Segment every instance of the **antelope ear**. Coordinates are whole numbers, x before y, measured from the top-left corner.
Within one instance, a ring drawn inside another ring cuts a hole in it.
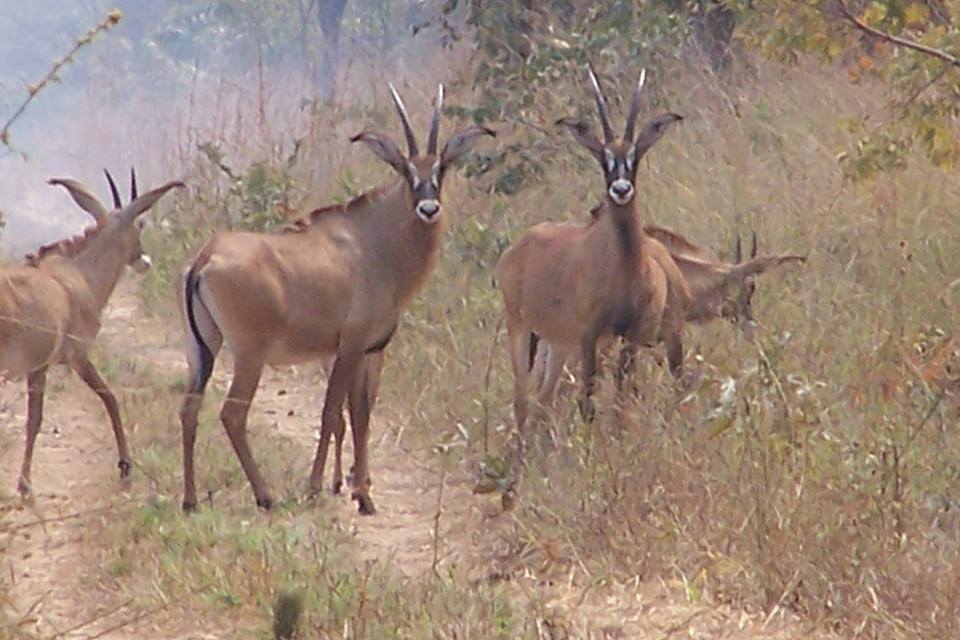
[[[64,187],[78,206],[89,214],[99,223],[105,222],[109,216],[109,212],[101,201],[83,185],[76,181],[71,179],[52,178],[47,181],[51,185]]]
[[[367,131],[356,134],[350,138],[350,142],[364,142],[373,153],[379,158],[388,164],[403,177],[410,179],[407,159],[391,139],[383,135]]]
[[[589,150],[599,162],[603,165],[603,150],[604,146],[594,134],[591,127],[586,121],[569,118],[563,118],[555,122],[556,125],[567,127],[578,142]]]
[[[792,255],[778,255],[776,256],[761,256],[754,258],[733,266],[730,271],[729,276],[731,279],[740,280],[750,276],[760,275],[776,267],[789,262],[806,262],[806,256]]]
[[[495,137],[497,133],[493,130],[482,126],[471,126],[456,133],[449,138],[440,156],[440,163],[441,169],[445,169],[451,165],[459,159],[471,149],[473,145],[480,136],[485,136]]]
[[[183,182],[177,181],[170,181],[161,186],[150,191],[136,198],[125,207],[115,214],[123,223],[129,223],[148,210],[165,194],[170,190],[174,188],[181,188],[185,186]]]
[[[659,140],[671,124],[684,119],[681,115],[669,112],[658,115],[646,124],[637,139],[634,150],[634,166],[638,166],[639,162],[654,144]]]

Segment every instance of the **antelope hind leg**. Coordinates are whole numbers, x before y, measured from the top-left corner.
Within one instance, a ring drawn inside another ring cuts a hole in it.
[[[262,361],[236,357],[234,368],[234,376],[226,399],[221,410],[221,420],[254,493],[258,506],[268,511],[273,505],[273,500],[251,452],[246,434],[247,416],[261,376],[263,366]]]
[[[42,369],[31,373],[27,376],[28,396],[28,406],[26,426],[26,441],[23,461],[17,487],[20,496],[25,499],[31,494],[31,466],[35,442],[41,426],[47,367]]]

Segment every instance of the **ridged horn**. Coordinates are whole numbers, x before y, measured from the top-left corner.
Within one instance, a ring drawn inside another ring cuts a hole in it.
[[[408,147],[409,157],[415,157],[419,155],[418,147],[412,125],[403,102],[392,83],[387,83],[395,106],[400,117]]]
[[[593,68],[592,64],[589,65],[589,74],[604,135],[604,140],[607,145],[614,141],[614,135],[609,116],[606,100],[604,96],[597,76]]]
[[[442,111],[444,92],[442,84],[438,84],[436,102],[432,119],[430,126],[427,144],[427,152],[428,156],[432,156],[436,155],[439,135],[440,121],[442,115]]]
[[[634,90],[627,118],[624,136],[624,141],[629,143],[633,141],[634,136],[635,124],[639,113],[641,100],[642,90],[645,82],[646,70],[642,69],[637,83]]]
[[[112,197],[113,205],[114,209],[118,209],[122,208],[122,204],[117,186],[112,176],[108,170],[104,169],[105,175],[108,181]]]

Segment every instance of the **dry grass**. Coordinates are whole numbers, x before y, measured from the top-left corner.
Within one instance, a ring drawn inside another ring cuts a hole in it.
[[[516,513],[499,534],[501,571],[596,586],[657,578],[681,587],[690,602],[729,603],[767,618],[794,611],[821,627],[854,637],[951,638],[960,635],[958,480],[953,326],[959,310],[952,291],[960,276],[960,222],[954,214],[960,180],[914,159],[910,168],[867,184],[843,183],[835,157],[849,143],[843,117],[865,112],[883,115],[870,86],[853,87],[827,70],[762,68],[725,94],[715,81],[682,69],[668,76],[669,107],[688,117],[644,162],[639,186],[648,218],[723,251],[736,234],[756,229],[764,248],[810,254],[804,269],[787,269],[762,281],[754,311],[765,327],[755,344],[745,343],[727,325],[688,330],[694,389],[679,394],[667,374],[645,359],[638,373],[640,399],[615,413],[610,388],[601,388],[597,423],[584,426],[567,400],[542,424]],[[539,637],[543,609],[515,602],[509,587],[470,584],[457,572],[408,580],[393,577],[386,561],[363,565],[350,552],[347,535],[320,509],[297,502],[310,451],[262,428],[255,444],[260,462],[282,492],[279,508],[268,517],[255,512],[243,477],[216,424],[213,397],[206,402],[198,458],[217,493],[196,518],[179,515],[179,439],[175,413],[177,378],[120,367],[114,375],[124,386],[155,389],[132,400],[127,409],[148,445],[139,458],[154,498],[113,518],[106,568],[122,587],[147,602],[188,602],[186,613],[213,629],[247,625],[250,638],[268,634],[272,605],[281,591],[303,594],[306,627],[328,637]],[[383,404],[396,413],[405,446],[437,466],[472,474],[484,459],[508,451],[511,376],[498,331],[500,300],[490,278],[499,250],[528,226],[544,219],[583,219],[600,190],[597,170],[558,136],[571,155],[543,182],[510,199],[484,192],[484,181],[450,177],[443,194],[452,222],[441,264],[396,335],[384,374]],[[152,237],[164,259],[144,285],[144,297],[157,313],[170,313],[179,262],[223,220],[232,202],[217,171],[200,159],[194,165],[191,194],[169,218],[171,229]],[[295,169],[295,179],[335,196],[382,179],[387,170],[358,152],[323,146],[329,139],[319,127],[307,142],[312,167]],[[336,130],[361,122],[364,114],[345,114]]]

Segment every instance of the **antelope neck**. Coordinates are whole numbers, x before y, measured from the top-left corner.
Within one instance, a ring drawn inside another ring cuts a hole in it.
[[[624,265],[624,273],[631,274],[635,272],[640,262],[644,233],[635,206],[635,200],[625,205],[619,205],[615,203],[608,196],[607,201],[608,214],[616,236],[621,259]]]
[[[127,263],[114,238],[96,238],[75,257],[65,258],[82,276],[88,288],[93,295],[99,308],[105,307]]]

